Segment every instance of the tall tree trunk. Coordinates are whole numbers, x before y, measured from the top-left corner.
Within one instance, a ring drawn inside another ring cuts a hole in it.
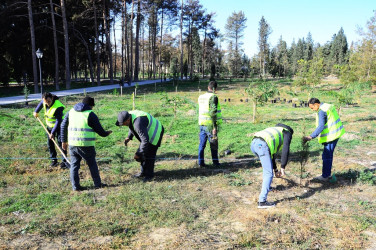
[[[206,34],[207,36],[206,27],[205,29],[204,35],[203,48],[202,64],[202,78],[206,77],[205,76],[205,61],[206,45]]]
[[[55,63],[55,73],[54,82],[56,90],[59,90],[59,64],[58,49],[57,38],[56,25],[55,18],[54,5],[52,1],[53,0],[50,0],[51,17],[52,23],[53,34],[54,44]]]
[[[142,44],[143,42],[142,51],[142,78],[144,81],[145,71],[145,40],[144,36],[145,30],[143,26],[142,27]]]
[[[113,76],[116,80],[117,72],[117,49],[116,34],[115,27],[115,23],[114,21],[113,27],[114,43],[114,67]]]
[[[69,40],[68,29],[68,25],[66,17],[65,4],[64,0],[61,0],[61,7],[63,23],[64,35],[65,55],[65,61],[66,89],[70,89],[71,85],[70,65],[69,48]]]
[[[131,26],[130,35],[130,78],[132,82],[133,80],[133,28],[134,10],[134,1],[136,0],[132,0],[131,18],[130,28]]]
[[[181,7],[180,24],[180,67],[181,79],[183,79],[183,34],[182,36],[183,32],[183,0],[181,0]]]
[[[35,35],[35,31],[34,27],[32,9],[31,0],[28,0],[27,4],[28,8],[29,23],[30,27],[31,41],[32,59],[33,69],[34,90],[34,93],[38,93],[38,82],[37,63],[36,56]]]
[[[161,15],[161,29],[160,46],[159,56],[160,72],[160,77],[162,80],[163,68],[163,64],[164,64],[162,59],[163,59],[162,55],[163,45],[163,24],[164,10],[162,6]]]
[[[106,45],[107,49],[109,64],[109,72],[108,72],[110,80],[110,83],[113,84],[113,70],[112,53],[112,49],[110,37],[110,30],[108,20],[108,15],[106,5],[106,1],[108,0],[103,0],[103,17],[106,41]]]
[[[96,0],[93,0],[93,4],[94,20],[95,31],[96,49],[96,62],[97,72],[96,76],[97,82],[97,86],[100,86],[101,84],[100,77],[101,73],[100,54],[100,48],[99,37],[98,26],[97,17]]]
[[[192,47],[193,43],[193,38],[192,34],[193,24],[193,20],[191,17],[192,23],[190,23],[189,28],[189,57],[190,63],[189,61],[190,67],[190,78],[192,81],[193,77],[193,45]]]
[[[122,20],[121,31],[122,36],[121,51],[121,82],[125,83],[124,82],[124,60],[125,40],[125,26],[126,20],[125,22],[126,15],[126,11],[125,13],[126,7],[126,2],[127,1],[123,0],[122,11]]]
[[[156,49],[156,44],[157,38],[156,40],[157,34],[157,11],[154,3],[153,5],[153,19],[152,36],[152,61],[153,75],[153,79],[157,78],[156,77],[156,53],[157,47]]]
[[[130,63],[131,65],[130,58],[130,51],[129,53],[130,48],[129,44],[128,35],[127,12],[126,5],[126,1],[124,1],[124,5],[125,21],[125,31],[124,35],[126,46],[126,72],[125,77],[126,75],[126,81],[130,83],[131,82],[130,71]]]
[[[135,58],[134,77],[134,81],[138,81],[139,69],[139,37],[140,33],[141,15],[141,0],[138,0],[137,14],[136,25],[136,29],[135,48]]]

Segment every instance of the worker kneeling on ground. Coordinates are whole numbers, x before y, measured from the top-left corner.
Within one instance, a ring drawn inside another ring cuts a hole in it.
[[[41,101],[35,109],[33,115],[36,119],[39,116],[40,109],[44,110],[45,121],[47,126],[47,130],[49,134],[47,137],[47,143],[49,151],[51,162],[50,166],[53,167],[58,166],[57,153],[54,143],[52,139],[57,138],[57,141],[60,148],[62,147],[62,142],[60,134],[61,123],[64,118],[64,114],[65,106],[60,102],[58,97],[48,92],[44,92]],[[70,168],[69,163],[63,158],[62,162],[59,166],[63,169]],[[66,150],[63,150],[63,152],[66,156]]]
[[[150,114],[143,111],[135,110],[129,112],[125,111],[119,112],[117,121],[115,125],[118,126],[128,126],[129,128],[128,136],[124,141],[125,146],[127,146],[128,142],[133,139],[133,135],[141,142],[138,149],[134,156],[135,160],[141,163],[141,169],[140,173],[136,174],[135,177],[142,177],[144,182],[150,181],[154,176],[154,169],[157,151],[161,144],[164,132],[164,128],[160,122]]]
[[[324,149],[322,155],[323,166],[322,167],[322,175],[314,178],[314,180],[321,181],[328,181],[331,177],[331,173],[333,160],[333,156],[335,148],[339,139],[345,132],[343,125],[341,121],[334,105],[325,103],[320,103],[319,99],[315,98],[311,98],[308,103],[310,109],[316,112],[316,128],[314,132],[309,136],[303,137],[303,141],[306,142],[318,137],[318,141],[324,145]]]
[[[63,141],[62,145],[65,150],[67,149],[67,141],[68,141],[71,159],[70,177],[73,190],[76,191],[80,191],[84,189],[80,186],[79,175],[80,163],[83,157],[89,167],[95,188],[100,188],[107,185],[101,182],[99,171],[95,157],[96,156],[95,145],[95,135],[96,133],[103,137],[106,137],[112,133],[112,131],[105,131],[102,126],[97,116],[92,109],[95,106],[94,99],[88,96],[83,99],[82,103],[78,103],[71,109],[62,122],[61,133]]]
[[[285,175],[285,167],[288,161],[290,146],[292,138],[293,133],[294,133],[292,128],[284,124],[279,123],[275,127],[271,127],[261,131],[254,134],[251,145],[251,149],[254,154],[258,157],[261,162],[263,170],[263,179],[261,191],[260,196],[259,194],[258,208],[267,208],[274,207],[276,203],[267,201],[267,196],[272,182],[273,176],[273,168],[275,173],[276,177],[281,177]],[[280,172],[278,171],[275,160],[275,154],[281,150],[282,150],[281,161],[281,168]]]

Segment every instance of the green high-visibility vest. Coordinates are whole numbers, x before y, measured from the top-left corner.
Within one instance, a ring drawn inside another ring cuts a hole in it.
[[[199,96],[198,100],[199,108],[199,125],[208,126],[213,125],[212,119],[210,115],[210,106],[209,101],[211,97],[215,95],[216,96],[214,93],[206,93],[204,94]],[[222,120],[221,107],[218,99],[217,111],[216,114],[217,118],[216,125],[222,124]]]
[[[283,132],[284,128],[280,127],[270,127],[259,132],[255,133],[254,137],[259,137],[263,139],[267,144],[269,148],[271,155],[271,156],[283,149]]]
[[[345,132],[343,125],[336,110],[334,105],[325,103],[323,103],[322,105],[321,103],[319,110],[326,112],[327,116],[327,122],[323,130],[318,137],[319,144],[320,143],[331,142],[341,137]],[[319,118],[318,113],[317,111],[316,118],[316,127],[317,127],[319,123]]]
[[[68,138],[68,144],[71,146],[80,146],[82,147],[95,146],[95,134],[96,134],[92,128],[88,125],[88,120],[89,114],[93,111],[91,110],[87,110],[82,112],[78,112],[76,111],[72,108],[69,112]]]
[[[63,107],[65,110],[65,106],[58,100],[55,100],[54,104],[47,110],[46,104],[44,102],[43,104],[45,120],[48,127],[53,128],[55,125],[56,121],[55,112],[58,108]],[[63,111],[63,115],[62,119],[64,119],[64,113]]]
[[[132,124],[134,124],[135,119],[142,116],[146,116],[148,119],[148,124],[147,128],[149,140],[149,143],[156,146],[157,145],[161,135],[162,129],[162,125],[158,120],[148,113],[143,111],[135,110],[129,112],[131,115]]]

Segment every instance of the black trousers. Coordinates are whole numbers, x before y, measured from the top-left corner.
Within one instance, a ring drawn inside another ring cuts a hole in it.
[[[46,134],[47,138],[47,144],[49,151],[50,159],[53,160],[57,160],[57,153],[54,142],[49,138],[48,134]],[[59,145],[60,149],[62,149],[62,142],[60,134],[60,129],[58,129],[56,134],[55,138],[54,138],[58,145]],[[47,127],[48,132],[51,133],[52,129],[52,128]],[[65,150],[61,150],[63,151],[65,155],[67,155],[67,151]],[[63,158],[63,162],[66,162],[65,158]]]
[[[148,177],[154,177],[154,169],[155,165],[156,155],[158,148],[158,146],[155,146],[149,143],[147,152],[144,153],[144,157],[145,157],[144,161],[141,162],[141,172],[143,176]]]

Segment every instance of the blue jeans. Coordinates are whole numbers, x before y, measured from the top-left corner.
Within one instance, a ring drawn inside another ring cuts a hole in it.
[[[265,202],[267,199],[268,192],[270,191],[270,187],[273,179],[273,166],[272,159],[270,153],[269,147],[265,141],[259,138],[255,138],[252,140],[251,147],[251,151],[258,157],[261,162],[263,170],[263,180],[262,185],[261,192],[259,196],[259,202]]]
[[[93,146],[84,147],[74,146],[69,146],[71,162],[70,175],[71,182],[73,190],[77,190],[80,186],[79,175],[80,163],[83,157],[89,167],[90,171],[94,184],[95,187],[101,187],[101,179],[100,177],[98,168],[95,157],[96,155],[95,147]]]
[[[204,152],[206,145],[207,140],[209,140],[213,164],[219,164],[218,153],[218,139],[216,140],[212,140],[213,135],[212,135],[211,131],[209,131],[207,126],[200,126],[200,131],[199,135],[200,141],[198,153],[198,164],[203,166],[204,162]]]
[[[337,139],[335,140],[330,142],[324,143],[323,142],[324,148],[322,155],[323,166],[322,169],[322,176],[325,178],[331,176],[331,172],[333,160],[333,156],[335,148],[339,139]]]

